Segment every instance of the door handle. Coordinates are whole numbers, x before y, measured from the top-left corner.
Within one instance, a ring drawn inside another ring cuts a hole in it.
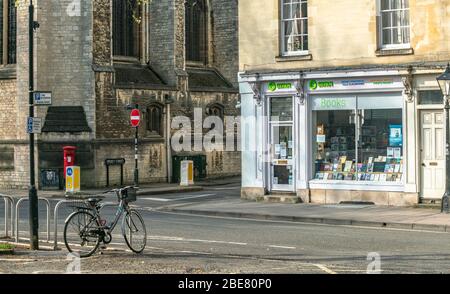
[[[436,166],[439,164],[436,162],[430,162],[429,165],[432,166]]]
[[[420,164],[424,167],[426,167],[426,164],[424,163]]]

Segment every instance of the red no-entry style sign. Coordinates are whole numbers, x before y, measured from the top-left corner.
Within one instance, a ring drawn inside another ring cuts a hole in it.
[[[131,111],[130,118],[130,119],[132,127],[138,127],[140,123],[140,111],[138,109],[134,109]]]

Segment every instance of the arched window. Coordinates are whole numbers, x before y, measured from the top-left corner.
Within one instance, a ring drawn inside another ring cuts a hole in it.
[[[140,25],[138,20],[140,16],[140,5],[138,4],[138,0],[113,0],[113,55],[118,56],[135,57],[140,58]]]
[[[186,53],[186,57],[187,61],[192,61],[206,63],[207,59],[207,9],[205,0],[187,0],[185,6],[185,35]]]
[[[214,103],[209,105],[206,107],[206,114],[209,116],[216,116],[222,119],[223,121],[224,117],[224,107],[222,104],[218,103]]]
[[[15,0],[0,0],[0,64],[16,64],[16,48],[17,14],[17,10],[15,4]]]
[[[157,103],[155,103],[148,106],[147,111],[147,130],[153,134],[156,135],[163,135],[163,127],[162,129],[163,121],[163,106]]]

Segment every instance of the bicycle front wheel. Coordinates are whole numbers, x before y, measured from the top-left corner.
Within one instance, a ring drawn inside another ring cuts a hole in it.
[[[99,225],[95,216],[87,211],[78,211],[69,216],[64,228],[64,242],[69,252],[77,254],[82,258],[91,256],[98,248],[101,238],[99,232]]]
[[[127,245],[133,252],[137,253],[141,253],[145,249],[147,238],[147,234],[145,224],[140,214],[135,210],[131,210],[124,216],[122,224],[122,232]]]

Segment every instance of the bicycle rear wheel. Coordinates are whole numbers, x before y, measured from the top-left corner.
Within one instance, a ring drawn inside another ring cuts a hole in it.
[[[101,240],[99,226],[96,217],[91,213],[87,211],[78,211],[69,216],[64,228],[64,239],[65,245],[69,252],[77,254],[82,258],[91,256],[97,249]]]
[[[122,233],[127,245],[133,252],[137,253],[141,253],[145,249],[147,238],[147,234],[145,224],[140,214],[135,210],[131,210],[127,212],[122,222]]]

